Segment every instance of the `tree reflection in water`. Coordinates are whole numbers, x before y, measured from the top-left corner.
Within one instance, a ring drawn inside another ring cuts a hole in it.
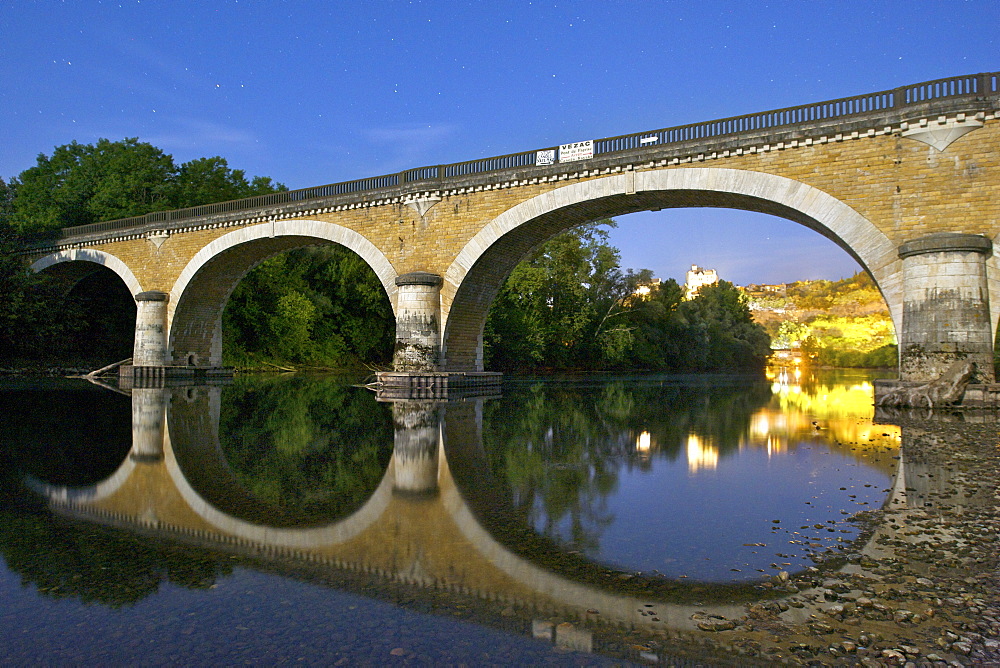
[[[484,408],[483,440],[491,467],[520,526],[569,552],[616,569],[709,582],[751,582],[783,568],[793,572],[840,554],[859,533],[859,525],[851,521],[856,513],[881,506],[896,468],[899,443],[898,428],[871,424],[872,387],[867,375],[832,379],[822,374],[802,384],[761,377],[705,376],[667,376],[507,383],[504,397]]]
[[[762,377],[732,378],[724,384],[710,378],[646,378],[629,380],[591,381],[583,383],[533,382],[512,384],[499,401],[489,403],[484,410],[484,444],[496,477],[510,487],[508,493],[523,522],[570,549],[593,553],[599,547],[601,535],[614,519],[608,512],[606,500],[617,488],[620,471],[648,470],[654,457],[674,460],[687,453],[693,436],[699,443],[711,443],[720,456],[737,449],[748,433],[751,415],[770,401],[771,391]]]
[[[206,551],[154,541],[124,531],[76,523],[53,516],[36,496],[21,483],[25,475],[53,485],[85,486],[108,478],[122,463],[131,448],[131,407],[129,398],[84,384],[72,389],[45,389],[42,382],[34,389],[0,391],[0,402],[17,410],[0,410],[0,432],[5,436],[0,452],[0,554],[9,570],[19,573],[23,584],[32,584],[42,595],[56,599],[75,598],[86,603],[98,603],[117,608],[135,603],[155,592],[166,581],[188,588],[206,588],[231,570],[226,561]]]
[[[319,382],[314,378],[240,378],[224,390],[219,431],[222,451],[237,479],[264,504],[298,514],[331,518],[340,517],[363,504],[382,479],[392,453],[393,429],[389,406],[376,402],[373,393],[351,386],[345,379],[331,378]]]

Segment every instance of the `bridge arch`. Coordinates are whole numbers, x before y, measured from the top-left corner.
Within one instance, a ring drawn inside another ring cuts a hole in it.
[[[815,187],[793,179],[755,171],[722,168],[700,167],[636,172],[630,171],[564,186],[519,203],[493,219],[464,246],[446,272],[442,290],[443,332],[442,357],[446,371],[482,371],[482,334],[488,310],[507,276],[530,250],[558,232],[594,220],[647,210],[693,207],[733,208],[770,214],[802,224],[832,240],[854,258],[872,276],[887,303],[897,332],[901,331],[902,311],[901,267],[896,245],[875,225],[845,203]]]
[[[380,519],[391,501],[395,477],[391,462],[380,484],[365,504],[348,516],[325,525],[306,527],[292,527],[270,526],[241,519],[218,508],[204,498],[188,481],[175,457],[168,440],[165,461],[166,468],[180,495],[194,513],[211,527],[221,532],[251,543],[279,548],[294,549],[322,548],[345,543],[359,535]]]
[[[38,273],[56,265],[72,262],[85,262],[97,264],[109,269],[119,276],[124,282],[133,296],[143,291],[141,284],[134,274],[124,262],[117,257],[104,251],[93,249],[69,249],[45,256],[35,261],[30,267],[31,271]]]
[[[232,292],[242,278],[262,261],[280,252],[322,243],[336,243],[358,254],[373,270],[382,284],[395,310],[396,272],[389,261],[373,243],[357,232],[337,224],[315,220],[299,219],[267,222],[239,229],[221,236],[197,252],[180,273],[170,292],[167,308],[167,324],[171,351],[175,360],[190,365],[222,366],[222,313]]]

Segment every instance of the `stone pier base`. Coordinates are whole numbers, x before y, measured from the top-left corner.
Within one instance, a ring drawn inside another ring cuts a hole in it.
[[[378,398],[387,400],[398,399],[439,399],[444,400],[456,398],[500,396],[502,374],[494,372],[377,372]]]
[[[967,386],[963,398],[952,406],[956,408],[1000,408],[1000,383],[972,383]],[[915,381],[908,381],[885,379],[874,380],[874,398],[876,405],[881,397],[901,387],[915,387],[926,383]]]
[[[160,366],[143,366],[123,365],[118,368],[119,376],[119,385],[125,389],[149,387],[162,387],[173,384],[182,384],[202,381],[212,379],[227,379],[233,376],[232,368],[212,367]]]

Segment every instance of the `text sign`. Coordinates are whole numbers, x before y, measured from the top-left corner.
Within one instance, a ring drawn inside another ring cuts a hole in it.
[[[559,151],[559,158],[560,162],[565,162],[589,159],[593,157],[594,153],[593,140],[586,140],[588,141],[577,142],[561,145]]]
[[[537,151],[535,165],[538,166],[546,166],[555,164],[556,158],[555,153],[556,153],[555,149],[549,149]]]

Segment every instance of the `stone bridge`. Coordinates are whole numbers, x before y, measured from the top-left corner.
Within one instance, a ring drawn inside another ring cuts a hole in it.
[[[426,167],[389,175],[67,229],[59,239],[29,249],[33,269],[78,274],[82,263],[102,265],[121,277],[138,302],[134,363],[139,369],[209,370],[222,365],[221,315],[231,291],[247,272],[270,255],[306,245],[337,243],[359,254],[374,269],[395,309],[397,323],[396,372],[474,373],[483,371],[482,330],[489,307],[509,272],[532,248],[560,231],[600,218],[673,207],[724,207],[774,214],[810,228],[836,242],[874,278],[889,308],[900,345],[900,379],[916,381],[934,378],[957,357],[977,361],[980,382],[993,382],[993,345],[1000,309],[1000,265],[991,250],[1000,232],[1000,86],[997,72],[950,78],[826,102],[454,164]]]

